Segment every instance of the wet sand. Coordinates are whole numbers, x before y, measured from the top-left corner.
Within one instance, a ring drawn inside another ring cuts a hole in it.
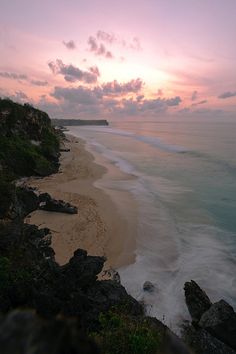
[[[37,211],[31,214],[27,221],[42,227],[48,227],[52,233],[52,246],[55,252],[56,261],[60,264],[65,264],[73,254],[74,251],[79,248],[86,249],[90,255],[95,255],[106,256],[108,260],[106,264],[107,268],[117,268],[132,263],[135,258],[135,242],[137,227],[137,209],[136,202],[128,192],[114,191],[106,191],[106,187],[98,188],[94,186],[96,181],[108,180],[110,175],[117,178],[129,179],[133,176],[123,174],[122,177],[120,170],[114,166],[110,169],[94,162],[94,156],[86,150],[84,141],[68,135],[65,143],[65,147],[71,150],[68,152],[62,152],[60,169],[58,173],[42,179],[34,178],[30,178],[29,182],[31,186],[37,187],[42,192],[47,192],[57,199],[65,200],[78,207],[78,214],[74,215],[42,211]],[[132,212],[132,217],[128,217],[128,210]]]

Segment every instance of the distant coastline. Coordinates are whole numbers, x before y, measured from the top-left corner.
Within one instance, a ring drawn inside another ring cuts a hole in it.
[[[109,124],[107,120],[89,120],[71,119],[51,119],[52,124],[55,126],[82,126],[87,125],[104,126],[108,126]]]

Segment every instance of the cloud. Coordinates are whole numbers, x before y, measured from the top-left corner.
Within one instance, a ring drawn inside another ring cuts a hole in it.
[[[92,66],[94,67],[90,67],[89,70],[92,74],[93,73],[98,77],[100,77],[100,72],[98,67],[96,66]]]
[[[97,79],[100,74],[98,68],[95,70],[94,68],[90,68],[89,71],[84,71],[78,68],[71,64],[67,65],[66,65],[59,59],[57,59],[55,63],[52,61],[48,63],[48,65],[53,74],[59,74],[64,76],[65,81],[73,83],[74,82],[81,81],[87,84],[92,84],[97,82]]]
[[[96,35],[97,39],[108,43],[110,44],[115,43],[113,42],[117,41],[117,39],[115,35],[114,34],[105,32],[106,31],[99,30]]]
[[[58,112],[60,106],[65,117],[83,117],[83,115],[91,118],[95,112],[97,116],[117,117],[115,116],[145,116],[146,114],[155,116],[156,114],[166,112],[171,108],[179,105],[182,101],[179,96],[168,98],[147,99],[142,95],[138,94],[139,89],[141,89],[143,84],[141,80],[137,79],[138,80],[131,80],[130,82],[122,84],[107,83],[101,86],[97,86],[93,88],[81,86],[75,87],[64,87],[56,86],[51,94],[54,99],[56,99],[55,108]],[[137,94],[136,97],[126,98],[123,95],[131,92]]]
[[[106,58],[110,59],[114,58],[113,53],[112,55],[111,51],[107,50],[104,44],[102,43],[99,44],[94,36],[90,36],[88,40],[88,43],[90,47],[89,50],[95,54],[95,55],[100,56],[104,56]]]
[[[141,43],[140,44],[140,39],[137,37],[133,37],[132,41],[129,45],[130,48],[134,50],[138,51],[142,50]]]
[[[39,86],[47,86],[48,84],[48,82],[46,81],[34,80],[32,80],[30,81],[32,85]]]
[[[198,92],[197,91],[193,91],[191,98],[192,101],[195,101],[198,97]]]
[[[82,86],[81,86],[74,88],[73,87],[67,88],[60,87],[56,86],[51,94],[51,96],[57,99],[58,100],[63,100],[67,101],[71,103],[74,103],[86,105],[93,105],[98,103],[98,98],[96,93],[94,90],[86,88]]]
[[[158,89],[157,94],[159,96],[163,96],[163,90],[162,89]]]
[[[133,37],[131,41],[123,40],[125,39],[121,38],[113,33],[109,33],[101,30],[98,30],[96,34],[97,41],[98,40],[99,40],[111,45],[115,43],[125,48],[127,48],[138,51],[142,50],[140,40],[137,36]],[[96,38],[92,37],[93,38],[95,39]]]
[[[64,41],[62,42],[65,46],[67,49],[71,50],[76,49],[76,45],[74,41],[72,40],[68,41],[69,42]]]
[[[0,72],[0,77],[2,77],[8,79],[16,80],[21,81],[21,80],[26,81],[33,85],[38,86],[47,86],[48,84],[48,82],[46,81],[37,80],[33,79],[31,80],[28,76],[24,74],[20,74],[12,72]]]
[[[30,101],[30,98],[22,91],[15,91],[15,93],[13,94],[8,94],[4,96],[7,97],[16,102],[21,103],[25,103]]]
[[[116,95],[132,93],[136,93],[140,91],[143,88],[144,84],[142,80],[138,78],[139,79],[132,80],[126,83],[118,83],[115,79],[113,82],[109,82],[102,85],[103,94],[106,95]]]
[[[192,106],[196,106],[204,104],[208,102],[207,100],[203,100],[199,102],[197,102],[192,104]]]
[[[234,92],[227,91],[229,92],[225,92],[218,96],[219,99],[225,99],[229,98],[234,97],[236,96],[236,91]]]
[[[19,74],[12,72],[0,72],[0,77],[7,78],[7,79],[20,80],[26,80],[28,79],[27,75],[23,74]]]

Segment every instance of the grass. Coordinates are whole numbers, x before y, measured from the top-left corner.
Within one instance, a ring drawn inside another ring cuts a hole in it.
[[[148,322],[144,317],[139,318],[118,312],[115,308],[106,314],[101,314],[99,320],[101,329],[100,331],[91,335],[92,337],[103,350],[103,354],[152,354],[157,353],[160,343],[160,338],[158,332],[150,326]]]
[[[34,146],[31,142],[25,139],[15,136],[17,137],[1,137],[0,142],[0,161],[6,166],[17,176],[28,176],[37,174],[41,175],[45,175],[49,174],[53,171],[53,167],[51,162],[43,155],[38,146]]]

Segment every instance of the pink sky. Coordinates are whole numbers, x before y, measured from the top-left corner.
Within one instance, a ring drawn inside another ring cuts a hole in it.
[[[236,117],[236,46],[235,42],[236,24],[236,0],[152,0],[141,1],[73,0],[43,1],[37,2],[26,0],[1,0],[0,9],[0,97],[8,96],[20,102],[30,102],[47,111],[51,117],[128,119],[132,117],[151,117],[201,115],[213,117],[217,115]]]

